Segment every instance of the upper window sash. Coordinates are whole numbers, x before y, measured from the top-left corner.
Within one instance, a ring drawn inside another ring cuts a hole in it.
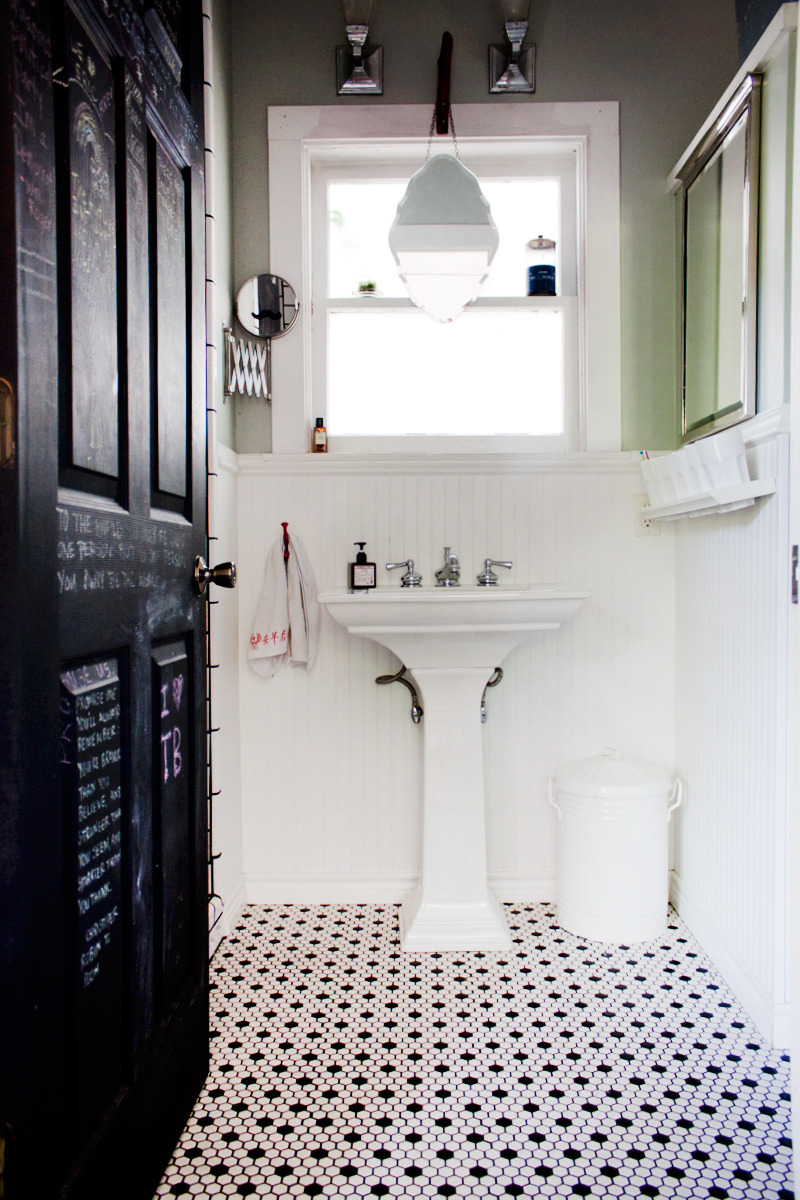
[[[581,146],[568,140],[559,147],[548,143],[546,150],[531,138],[523,142],[516,139],[513,153],[508,146],[508,139],[503,139],[504,157],[499,157],[496,141],[492,147],[494,154],[488,155],[482,143],[469,142],[460,144],[460,160],[475,174],[484,186],[496,181],[549,179],[558,180],[560,187],[558,291],[560,295],[577,296],[579,283],[578,246],[580,241],[577,168]],[[328,186],[335,183],[397,181],[404,193],[408,181],[424,161],[424,152],[420,146],[416,158],[409,159],[407,152],[396,161],[386,162],[384,157],[363,160],[363,164],[342,162],[341,155],[331,162],[324,153],[312,155],[310,177],[310,201],[312,256],[311,268],[314,299],[338,295],[328,287]],[[520,290],[514,294],[524,295],[524,247],[519,246]],[[376,156],[383,146],[371,146],[372,153]],[[545,231],[532,228],[532,236]],[[398,295],[406,295],[400,283]]]
[[[580,282],[578,324],[582,334],[577,366],[583,399],[575,445],[594,452],[620,449],[620,313],[618,104],[608,104],[462,105],[457,112],[460,142],[472,138],[500,144],[509,137],[552,138],[551,146],[570,138],[578,160],[577,218],[583,231],[583,248],[575,267]],[[291,280],[301,300],[300,326],[302,337],[291,334],[273,347],[273,453],[304,453],[308,448],[313,412],[311,357],[312,264],[309,249],[311,238],[311,163],[346,159],[365,140],[405,142],[416,151],[409,157],[419,164],[419,146],[428,142],[419,132],[428,128],[430,114],[428,106],[360,106],[356,108],[337,106],[269,109],[270,212],[270,270]]]

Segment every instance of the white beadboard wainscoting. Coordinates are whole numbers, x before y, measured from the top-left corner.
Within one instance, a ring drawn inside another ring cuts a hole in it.
[[[212,800],[212,835],[210,849],[216,856],[214,864],[214,897],[210,906],[210,919],[216,923],[210,934],[211,952],[236,924],[246,901],[242,863],[243,849],[241,785],[240,705],[239,588],[233,590],[211,587],[210,592],[210,653],[215,669],[211,671],[211,714],[213,726],[219,730],[211,739],[214,796]],[[238,466],[234,453],[221,446],[209,454],[209,526],[211,563],[237,559],[239,518],[237,488]]]
[[[386,573],[384,563],[412,557],[430,588],[447,544],[459,555],[464,584],[473,584],[485,557],[514,560],[513,571],[502,573],[501,586],[549,583],[589,588],[593,594],[561,629],[535,635],[503,661],[504,681],[488,693],[489,720],[484,728],[490,879],[500,899],[553,900],[557,818],[547,799],[547,777],[559,766],[612,746],[671,768],[674,742],[674,529],[666,525],[657,536],[636,536],[635,497],[644,491],[637,456],[623,453],[528,459],[359,459],[335,455],[277,456],[239,455],[239,636],[244,864],[247,898],[253,902],[400,901],[411,888],[420,867],[421,731],[409,718],[409,694],[401,685],[376,686],[375,676],[396,671],[400,664],[388,650],[348,634],[323,612],[319,658],[312,671],[288,666],[267,681],[246,666],[246,648],[262,584],[265,559],[285,520],[306,546],[320,590],[345,586],[356,540],[366,540],[369,560],[378,563],[379,587],[399,587],[399,572]]]
[[[676,769],[687,783],[686,803],[675,820],[673,894],[678,909],[748,1009],[764,1036],[778,1046],[788,1046],[786,917],[787,791],[787,668],[789,607],[788,436],[772,429],[760,440],[757,430],[765,424],[758,417],[745,427],[751,476],[776,478],[778,492],[737,513],[676,522]]]

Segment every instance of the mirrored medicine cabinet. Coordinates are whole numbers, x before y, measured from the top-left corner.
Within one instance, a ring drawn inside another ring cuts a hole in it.
[[[756,413],[756,347],[760,114],[761,76],[748,74],[718,119],[711,125],[675,173],[681,186],[683,222],[681,441],[688,442],[738,422]]]

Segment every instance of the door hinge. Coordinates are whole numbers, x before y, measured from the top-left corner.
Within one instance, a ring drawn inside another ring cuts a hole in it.
[[[10,1197],[7,1187],[8,1177],[8,1163],[9,1151],[12,1139],[10,1126],[0,1121],[0,1197]]]
[[[798,545],[792,545],[791,568],[791,604],[798,604]]]
[[[15,408],[13,387],[4,379],[0,377],[0,468],[7,468],[13,466],[15,459]]]

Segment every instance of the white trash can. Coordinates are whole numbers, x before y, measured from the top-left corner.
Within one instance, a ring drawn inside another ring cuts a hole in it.
[[[557,909],[560,926],[586,939],[627,945],[660,937],[665,929],[668,899],[668,825],[671,814],[682,801],[682,784],[665,769],[628,756],[618,750],[606,749],[603,754],[562,768],[549,780],[549,798],[559,814]]]

